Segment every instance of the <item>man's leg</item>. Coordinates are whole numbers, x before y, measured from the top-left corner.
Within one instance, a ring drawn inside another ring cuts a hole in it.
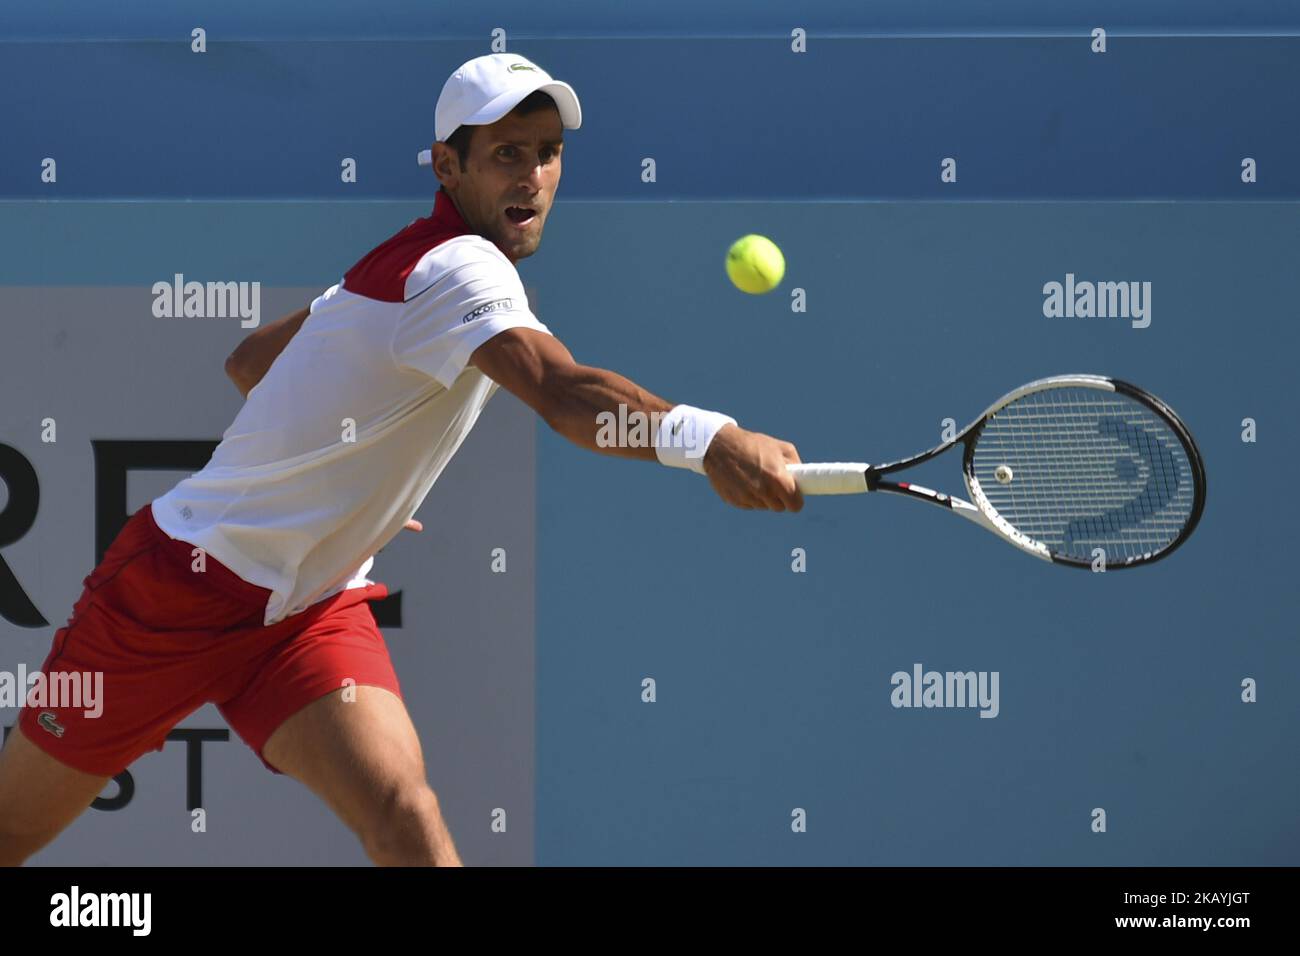
[[[297,779],[323,799],[348,827],[356,833],[371,860],[378,865],[462,865],[439,809],[437,797],[428,784],[418,736],[401,699],[386,689],[362,685],[334,692],[311,703],[286,720],[268,737],[261,756],[283,773]],[[345,701],[345,691],[356,700]]]
[[[152,528],[151,511],[147,505],[134,513],[85,582],[69,621],[55,633],[41,673],[70,675],[85,683],[92,675],[102,680],[101,714],[53,700],[36,707],[24,705],[0,755],[0,865],[18,865],[51,841],[85,811],[110,780],[150,748],[160,749],[167,730],[201,703],[186,704],[188,690],[158,676],[159,634],[144,625],[126,623],[157,613],[151,589],[167,597],[177,590],[159,565],[160,532]],[[204,680],[211,668],[202,660],[187,669],[198,681]],[[187,624],[195,602],[181,600],[181,619]],[[181,669],[175,659],[164,658],[160,665],[171,675]],[[185,576],[192,578],[184,557]]]
[[[18,866],[53,839],[85,811],[111,778],[92,775],[67,766],[37,747],[15,726],[0,753],[0,866]]]

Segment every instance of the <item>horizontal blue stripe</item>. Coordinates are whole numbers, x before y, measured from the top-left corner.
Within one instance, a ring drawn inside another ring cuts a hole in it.
[[[807,54],[792,53],[786,40],[535,41],[516,48],[576,88],[584,108],[584,126],[567,134],[562,198],[612,200],[735,199],[1226,199],[1300,199],[1300,126],[1294,122],[1294,92],[1300,84],[1300,38],[1111,38],[1109,52],[1095,55],[1083,33],[1074,37],[1003,39],[810,39]],[[485,49],[481,41],[230,42],[213,30],[207,54],[192,54],[184,35],[173,42],[0,44],[0,105],[7,125],[0,149],[0,198],[385,198],[427,201],[437,181],[414,157],[432,140],[435,101],[450,70]],[[1247,156],[1258,162],[1258,183],[1240,182],[1240,163]],[[939,164],[948,156],[957,159],[957,182],[942,183]],[[58,183],[41,182],[42,159],[57,160]],[[358,183],[341,182],[343,159],[356,159]],[[655,161],[656,182],[642,182],[642,163]]]
[[[795,6],[775,0],[658,0],[651,4],[616,4],[603,0],[575,0],[541,4],[527,0],[494,0],[488,14],[477,4],[431,4],[425,0],[371,0],[362,7],[346,0],[321,0],[268,3],[257,0],[224,0],[220,5],[202,0],[159,0],[129,4],[106,4],[97,0],[62,0],[57,5],[22,3],[0,6],[0,37],[175,37],[200,24],[213,36],[275,38],[310,36],[336,38],[391,36],[485,38],[497,26],[517,37],[535,36],[663,33],[680,35],[768,33],[786,34],[795,24],[817,32],[899,31],[1030,32],[1102,26],[1115,30],[1177,31],[1286,30],[1300,26],[1300,8],[1286,0],[1261,0],[1228,6],[1218,0],[1052,0],[1012,0],[975,4],[960,0],[812,0]]]

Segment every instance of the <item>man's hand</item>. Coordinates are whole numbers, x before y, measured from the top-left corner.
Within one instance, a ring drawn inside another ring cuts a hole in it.
[[[746,510],[801,511],[803,499],[795,479],[786,468],[787,464],[801,462],[794,445],[761,433],[753,432],[728,424],[717,432],[710,443],[704,461],[705,472],[716,493],[727,503]]]

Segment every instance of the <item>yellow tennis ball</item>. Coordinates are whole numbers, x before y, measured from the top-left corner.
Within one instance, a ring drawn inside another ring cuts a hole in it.
[[[746,293],[759,294],[769,292],[780,283],[784,275],[785,263],[781,250],[769,239],[761,235],[749,234],[739,239],[730,247],[726,259],[726,272],[735,286]]]

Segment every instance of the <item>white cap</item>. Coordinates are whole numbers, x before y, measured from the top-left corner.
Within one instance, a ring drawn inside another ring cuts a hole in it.
[[[445,83],[435,108],[435,134],[437,142],[445,142],[461,125],[490,125],[505,116],[521,101],[536,90],[550,94],[556,103],[564,129],[578,129],[581,124],[581,108],[574,90],[566,83],[552,79],[548,73],[519,54],[498,53],[481,56],[468,61],[458,68]],[[418,154],[419,165],[432,165],[432,150],[425,149]]]

